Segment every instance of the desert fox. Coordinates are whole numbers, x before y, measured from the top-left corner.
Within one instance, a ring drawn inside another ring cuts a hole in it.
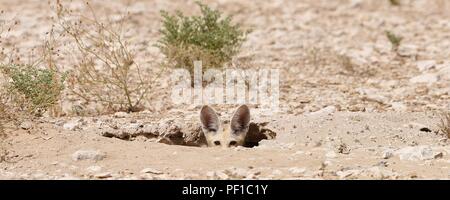
[[[222,124],[215,110],[209,106],[205,105],[207,106],[203,106],[200,112],[200,120],[202,125],[202,129],[208,145],[210,147],[232,147],[241,146],[245,144],[245,138],[249,129],[250,117],[250,111],[247,105],[241,105],[235,112],[231,118],[229,126],[225,124]]]

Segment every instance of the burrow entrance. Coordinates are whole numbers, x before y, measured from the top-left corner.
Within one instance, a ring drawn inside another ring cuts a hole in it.
[[[142,124],[136,123],[130,123],[121,125],[115,125],[113,126],[105,124],[101,129],[101,135],[107,137],[111,137],[132,141],[139,137],[143,137],[154,140],[157,142],[172,145],[178,145],[202,147],[206,145],[206,140],[199,124],[198,123],[188,122],[180,120],[164,120],[157,123]],[[263,140],[271,140],[276,138],[276,133],[267,127],[268,122],[251,122],[246,138],[244,147],[252,148],[259,145],[259,142]]]

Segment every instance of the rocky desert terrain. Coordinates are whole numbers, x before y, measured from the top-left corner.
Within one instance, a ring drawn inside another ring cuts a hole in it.
[[[130,113],[118,111],[100,112],[103,108],[98,105],[86,103],[65,91],[60,102],[61,110],[58,115],[47,114],[37,119],[24,119],[4,125],[7,137],[3,142],[7,153],[5,161],[0,162],[0,179],[408,179],[450,179],[450,139],[441,129],[441,113],[450,110],[450,16],[450,2],[443,0],[400,0],[400,5],[393,5],[389,0],[272,0],[262,1],[220,0],[202,1],[207,5],[233,16],[233,21],[251,30],[239,53],[232,61],[236,66],[248,69],[273,68],[280,69],[280,111],[275,113],[259,113],[256,105],[250,105],[251,113],[250,147],[224,148],[205,148],[199,118],[200,105],[177,105],[170,102],[171,87],[170,70],[159,73],[165,57],[154,45],[160,37],[161,18],[159,10],[178,11],[197,15],[199,11],[194,1],[138,0],[125,0],[103,1],[88,1],[97,15],[117,19],[124,14],[128,15],[123,34],[136,54],[134,62],[139,63],[147,79],[156,80],[140,111]],[[54,1],[22,0],[12,1],[0,0],[1,19],[17,22],[7,36],[1,48],[17,50],[17,54],[23,61],[34,56],[32,49],[39,47],[55,22]],[[63,71],[74,67],[71,47],[67,38],[61,38],[57,63]],[[237,105],[212,105],[220,114],[220,118],[229,119]],[[84,12],[88,9],[83,1],[61,1],[74,11]],[[402,37],[401,43],[395,48],[385,32],[391,32]]]

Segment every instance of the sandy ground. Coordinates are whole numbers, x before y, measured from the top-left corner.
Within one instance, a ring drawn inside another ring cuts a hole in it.
[[[277,68],[281,70],[280,112],[267,116],[253,114],[252,121],[264,121],[276,135],[275,139],[261,141],[258,147],[250,148],[218,149],[161,144],[156,138],[138,137],[125,140],[103,136],[98,124],[116,122],[122,125],[160,122],[170,118],[191,118],[190,124],[198,124],[197,117],[199,107],[172,104],[168,101],[171,85],[167,75],[163,75],[145,102],[145,111],[117,118],[112,115],[81,117],[72,113],[74,106],[81,107],[87,115],[93,115],[95,105],[88,105],[77,99],[64,97],[62,105],[65,116],[59,118],[45,117],[34,122],[24,121],[18,128],[8,124],[8,162],[0,162],[0,179],[268,179],[450,179],[450,142],[438,131],[439,116],[435,113],[450,109],[450,16],[445,11],[449,9],[450,3],[444,0],[429,0],[403,1],[401,7],[391,6],[388,1],[354,0],[319,1],[313,0],[285,1],[273,0],[261,2],[234,0],[205,1],[210,5],[234,16],[234,20],[253,30],[234,62],[243,63],[250,68]],[[136,60],[151,74],[165,58],[153,45],[159,38],[160,17],[159,10],[180,10],[198,14],[193,2],[118,0],[107,3],[100,1],[91,1],[98,14],[114,18],[125,12],[131,13],[125,34],[137,53]],[[52,23],[51,5],[38,1],[26,0],[12,1],[0,0],[0,7],[6,17],[20,22],[8,36],[7,49],[14,45],[25,59],[30,49],[40,45]],[[404,37],[398,52],[394,52],[384,32],[389,30]],[[85,10],[81,1],[68,2],[74,10]],[[59,65],[70,68],[71,60],[61,56]],[[214,106],[221,112],[231,112],[232,106]],[[342,56],[349,58],[350,62],[343,62]],[[71,51],[61,47],[63,54]]]
[[[275,120],[270,120],[270,128],[278,133],[275,140],[262,140],[258,147],[250,148],[241,147],[232,149],[191,147],[156,143],[150,139],[140,138],[130,140],[102,137],[97,129],[81,128],[85,130],[68,131],[56,122],[44,122],[33,124],[30,130],[17,131],[10,141],[12,143],[10,163],[2,163],[0,174],[1,178],[38,179],[87,179],[96,178],[125,179],[293,179],[448,179],[450,175],[449,142],[434,132],[435,125],[426,130],[420,124],[437,124],[434,114],[416,113],[391,113],[377,114],[340,112],[340,113],[305,116],[274,116]],[[80,151],[97,151],[86,155],[85,159],[75,155]],[[86,123],[91,124],[92,119],[85,118]]]

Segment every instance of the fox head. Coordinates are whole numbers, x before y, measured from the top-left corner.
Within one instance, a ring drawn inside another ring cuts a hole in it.
[[[249,129],[250,117],[250,110],[246,105],[242,105],[236,110],[231,119],[229,125],[222,124],[215,110],[209,106],[203,106],[200,112],[200,119],[202,126],[202,130],[206,139],[208,147],[233,147],[240,146],[244,145],[246,136]]]

